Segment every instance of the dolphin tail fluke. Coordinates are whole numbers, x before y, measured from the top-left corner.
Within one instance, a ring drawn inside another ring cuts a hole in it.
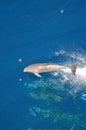
[[[76,70],[79,63],[80,62],[77,62],[71,66],[71,71],[74,76],[76,74]]]

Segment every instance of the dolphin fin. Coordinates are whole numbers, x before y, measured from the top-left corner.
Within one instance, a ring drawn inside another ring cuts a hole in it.
[[[77,62],[71,66],[71,71],[74,76],[76,73],[77,65],[80,63],[78,62]]]
[[[35,76],[36,74],[36,76],[41,78],[42,76],[38,73],[34,73]]]

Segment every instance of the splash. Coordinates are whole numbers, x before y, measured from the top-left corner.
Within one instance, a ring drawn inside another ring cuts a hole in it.
[[[84,77],[86,81],[86,67],[82,68],[77,69],[77,75],[80,75],[83,79]]]
[[[81,51],[77,52],[68,52],[64,50],[60,50],[60,51],[57,52],[57,51],[54,53],[55,57],[56,55],[58,59],[60,56],[63,56],[65,60],[65,56],[66,58],[66,62],[64,59],[63,64],[63,65],[68,66],[72,67],[70,66],[73,64],[75,63],[73,62],[79,62],[79,64],[76,71],[76,75],[74,76],[72,75],[71,70],[72,69],[66,69],[59,71],[57,71],[51,74],[54,76],[55,79],[57,77],[58,79],[58,76],[62,78],[59,78],[59,81],[64,85],[65,83],[69,83],[71,90],[70,88],[70,93],[74,94],[75,93],[76,93],[81,90],[86,88],[86,84],[85,86],[86,82],[86,54]],[[68,62],[67,60],[68,58]]]
[[[58,89],[58,88],[62,89],[62,92],[66,86],[67,90],[67,92],[73,95],[74,94],[78,92],[86,89],[86,54],[82,49],[77,51],[73,52],[75,51],[70,51],[62,50],[54,52],[54,55],[51,56],[50,62],[52,62],[52,58],[55,62],[55,63],[70,67],[69,69],[66,69],[53,72],[49,73],[53,76],[48,77],[45,82],[41,80],[39,81],[41,82],[35,82],[35,86],[34,84],[25,85],[29,87],[29,88],[33,88],[37,89],[36,88],[41,86],[42,87],[47,86],[54,89]],[[76,75],[74,76],[71,72],[71,67],[75,62],[79,62],[79,63],[76,70]],[[57,87],[57,86],[61,86],[62,87]],[[27,82],[26,84],[28,84]]]

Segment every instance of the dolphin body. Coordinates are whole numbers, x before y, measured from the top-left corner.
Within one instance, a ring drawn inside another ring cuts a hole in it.
[[[75,75],[77,66],[78,64],[78,62],[74,64],[70,67],[60,65],[52,63],[39,63],[30,65],[24,68],[23,72],[28,72],[32,73],[38,77],[43,77],[39,74],[45,72],[49,72],[58,70],[67,69],[71,69],[72,74]]]
[[[28,66],[24,68],[23,72],[27,72],[32,73],[38,77],[43,77],[39,74],[45,72],[49,72],[58,70],[67,69],[71,69],[72,74],[75,75],[76,71],[76,70],[78,63],[73,64],[71,67],[68,67],[56,64],[52,63],[40,63],[36,64],[33,64]]]

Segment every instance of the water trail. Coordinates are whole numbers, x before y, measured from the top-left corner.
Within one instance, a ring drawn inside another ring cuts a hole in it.
[[[86,79],[86,65],[85,67],[77,69],[77,75],[79,75],[84,78]]]
[[[60,77],[59,79],[62,84],[63,82],[63,85],[68,82],[70,84],[70,88],[73,88],[71,89],[70,89],[70,93],[76,93],[81,90],[84,89],[86,89],[86,54],[81,52],[68,52],[64,50],[59,50],[61,51],[56,52],[58,51],[55,52],[55,57],[56,55],[58,59],[60,56],[63,56],[65,60],[65,56],[67,60],[68,57],[68,61],[66,60],[67,61],[63,61],[63,65],[68,66],[72,67],[70,66],[73,64],[75,63],[73,62],[79,62],[79,64],[76,70],[76,75],[74,76],[72,75],[71,70],[72,69],[65,69],[61,71],[57,71],[53,73],[52,73],[55,78],[57,77],[58,79],[59,74],[63,80],[60,80]]]

